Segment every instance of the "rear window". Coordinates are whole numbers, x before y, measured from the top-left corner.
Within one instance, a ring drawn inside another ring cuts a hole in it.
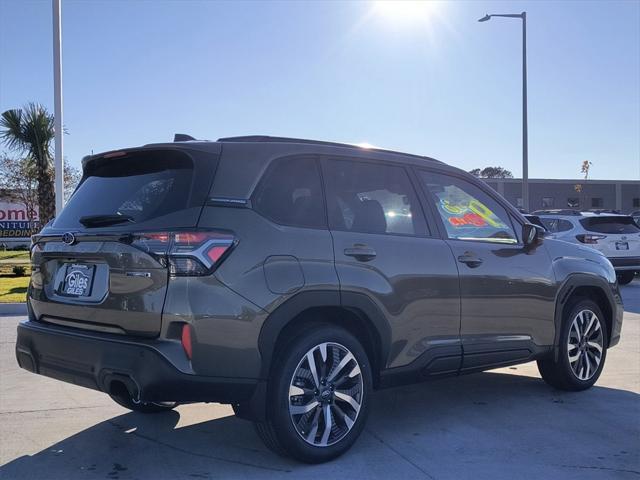
[[[170,151],[168,152],[140,152],[120,158],[105,160],[98,160],[87,166],[82,181],[60,215],[55,221],[54,226],[60,228],[81,227],[80,218],[102,215],[122,215],[132,218],[127,224],[137,224],[150,221],[190,207],[193,203],[193,195],[194,165],[190,157],[183,153]]]
[[[605,217],[598,216],[581,219],[580,222],[587,231],[606,234],[629,234],[640,233],[640,228],[635,223],[632,217],[623,216]]]

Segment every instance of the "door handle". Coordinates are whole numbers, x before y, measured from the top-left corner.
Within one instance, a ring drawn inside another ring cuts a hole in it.
[[[356,244],[352,246],[354,247],[344,249],[344,255],[354,257],[356,260],[365,262],[374,259],[377,255],[374,249],[367,246],[363,244]]]
[[[483,259],[479,258],[474,254],[470,252],[466,252],[462,255],[458,256],[458,261],[465,264],[471,268],[475,268],[479,266],[483,263]]]

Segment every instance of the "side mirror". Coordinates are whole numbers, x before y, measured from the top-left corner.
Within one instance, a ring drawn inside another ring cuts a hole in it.
[[[542,228],[530,223],[525,223],[522,228],[522,238],[525,246],[533,246],[541,243],[544,234]]]

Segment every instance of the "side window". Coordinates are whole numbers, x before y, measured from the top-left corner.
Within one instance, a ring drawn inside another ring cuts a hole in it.
[[[326,228],[321,182],[316,161],[311,158],[302,158],[291,157],[278,160],[270,167],[262,179],[252,200],[255,210],[266,217],[279,224],[294,226],[316,228]]]
[[[553,233],[557,233],[558,231],[558,219],[550,218],[541,218],[542,222],[549,232]]]
[[[330,229],[366,233],[389,234],[424,235],[427,231],[425,221],[414,190],[406,171],[402,167],[345,160],[326,160],[324,177],[327,191],[327,204]]]
[[[557,225],[557,231],[560,232],[564,232],[573,229],[573,224],[567,220],[559,219]]]
[[[476,240],[500,243],[517,243],[517,238],[506,209],[481,189],[468,181],[452,176],[422,171],[420,175],[426,187],[431,194],[436,206],[437,211],[442,219],[449,238],[465,240]]]

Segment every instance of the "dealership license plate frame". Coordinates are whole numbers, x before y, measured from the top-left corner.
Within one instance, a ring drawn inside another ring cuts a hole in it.
[[[96,265],[72,263],[65,263],[63,267],[65,271],[58,293],[64,296],[74,298],[86,298],[91,296],[96,267]]]

